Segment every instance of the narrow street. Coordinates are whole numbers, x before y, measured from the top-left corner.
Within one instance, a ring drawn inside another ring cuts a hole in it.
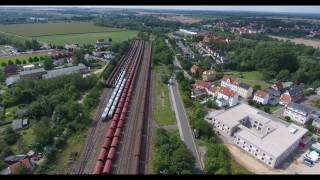
[[[173,106],[176,116],[179,131],[181,139],[182,139],[188,148],[193,154],[196,160],[194,172],[196,174],[201,174],[203,173],[203,169],[202,165],[197,148],[193,135],[184,106],[179,92],[178,87],[177,81],[176,81],[173,76],[172,81],[173,79],[173,84],[169,86],[170,92],[170,97],[172,100]]]

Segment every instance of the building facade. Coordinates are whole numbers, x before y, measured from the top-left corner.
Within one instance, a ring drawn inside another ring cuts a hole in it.
[[[212,115],[211,120],[212,118],[213,127],[220,132],[224,136],[231,138],[234,144],[238,147],[242,149],[261,162],[273,168],[277,168],[287,159],[289,155],[297,149],[301,141],[305,136],[308,130],[291,123],[291,124],[284,122],[273,116],[246,104],[240,104],[236,106],[216,115]]]
[[[258,103],[265,105],[269,103],[268,102],[270,98],[269,94],[264,91],[260,90],[258,90],[254,95],[253,100]]]
[[[310,108],[301,104],[299,104],[291,102],[291,103],[287,105],[284,111],[283,116],[287,116],[291,118],[290,119],[300,124],[304,124],[310,120],[311,120],[313,116],[312,117],[313,110]]]
[[[234,91],[226,87],[220,87],[218,91],[217,96],[216,102],[219,107],[224,107],[226,106],[231,107],[236,105],[237,103],[238,105],[238,94]]]
[[[230,88],[231,89],[239,94],[240,96],[244,98],[248,98],[252,96],[253,90],[250,86],[244,83],[240,82],[240,80],[235,78],[231,76],[225,75],[222,80],[221,82],[221,86]]]

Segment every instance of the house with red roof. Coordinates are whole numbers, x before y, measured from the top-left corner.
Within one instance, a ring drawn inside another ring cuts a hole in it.
[[[203,71],[204,70],[200,67],[196,65],[194,65],[190,68],[192,69],[190,70],[192,74],[197,74],[201,75]]]
[[[219,107],[227,107],[225,106],[231,107],[236,105],[237,103],[238,105],[238,97],[239,97],[238,93],[227,87],[221,86],[218,91],[217,96],[216,102]]]
[[[278,91],[282,92],[284,88],[283,83],[280,81],[275,82],[272,86],[272,88]]]
[[[258,103],[263,104],[263,105],[268,104],[269,98],[270,100],[270,95],[266,92],[262,90],[258,90],[254,95],[253,100]]]
[[[206,82],[203,80],[196,80],[195,85],[194,83],[194,88],[199,89],[206,89],[210,88],[211,84],[207,82]]]
[[[34,165],[30,160],[29,158],[26,158],[20,161],[10,165],[8,168],[10,172],[10,174],[12,174],[17,173],[20,167],[23,166],[29,170],[29,171],[33,170],[34,166]]]
[[[302,100],[304,96],[303,89],[303,85],[297,85],[299,86],[294,86],[292,87],[280,96],[280,102],[278,102],[282,105],[287,105],[291,103],[292,102],[296,102]]]
[[[252,87],[247,84],[242,82],[237,78],[233,77],[229,75],[224,75],[224,76],[221,82],[221,86],[230,88],[232,90],[238,93],[241,97],[246,98],[248,98],[252,96],[253,91]]]

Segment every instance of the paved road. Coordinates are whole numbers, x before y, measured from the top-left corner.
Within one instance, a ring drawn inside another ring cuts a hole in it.
[[[192,79],[191,75],[186,72],[182,67],[176,55],[174,55],[174,60],[173,64],[178,67],[182,70],[186,78],[187,77],[190,81]],[[173,51],[172,48],[171,44],[167,41],[169,40],[167,38],[165,41],[168,47]]]
[[[203,173],[203,169],[201,161],[198,152],[193,136],[188,120],[186,112],[184,108],[183,104],[178,88],[175,78],[171,78],[173,79],[173,84],[169,86],[170,92],[170,98],[172,99],[173,107],[175,111],[178,127],[181,139],[182,139],[188,148],[193,154],[196,159],[196,162],[194,172],[196,174],[201,174]]]

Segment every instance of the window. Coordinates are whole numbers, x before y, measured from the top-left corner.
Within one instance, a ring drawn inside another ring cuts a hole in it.
[[[261,158],[261,160],[264,160],[264,158]]]
[[[269,165],[271,165],[271,162],[268,162]]]
[[[241,147],[245,148],[245,146],[243,146]]]
[[[257,153],[255,153],[255,156],[257,156]]]
[[[272,160],[271,156],[270,159],[271,160]]]
[[[250,148],[248,151],[251,152]]]
[[[246,142],[243,143],[246,144]]]
[[[261,127],[258,127],[258,130],[261,130]]]
[[[240,140],[240,138],[237,139]]]
[[[239,142],[236,143],[239,144]]]
[[[265,156],[265,153],[263,153],[263,156]]]
[[[260,150],[256,149],[256,153],[257,152]]]
[[[250,148],[252,148],[252,145],[250,145]]]

